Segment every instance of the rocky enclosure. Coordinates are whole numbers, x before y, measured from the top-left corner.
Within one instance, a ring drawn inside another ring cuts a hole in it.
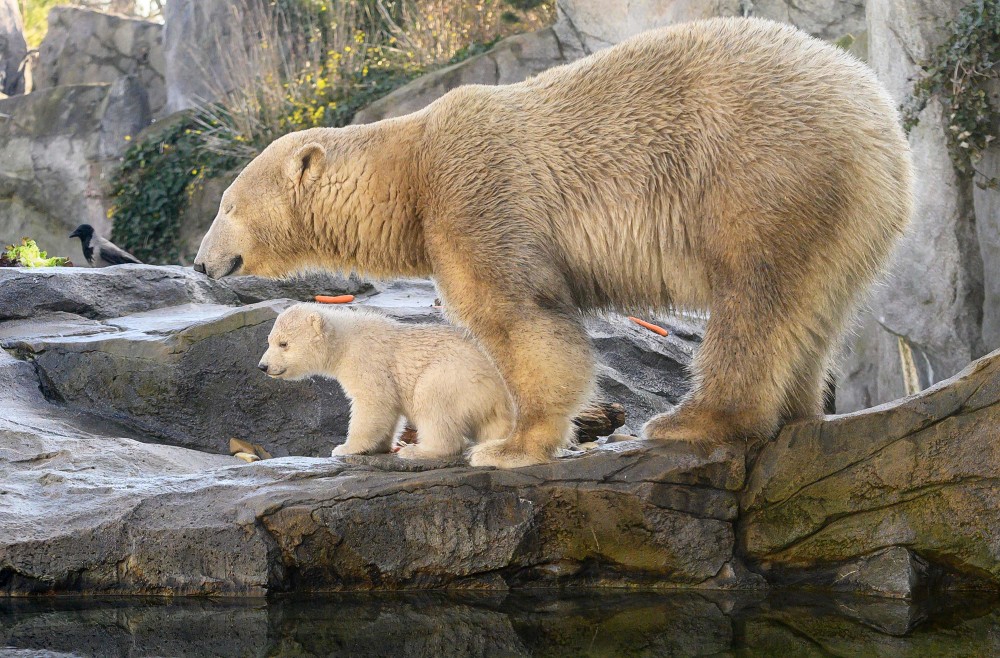
[[[406,463],[393,456],[322,458],[343,437],[348,409],[333,382],[272,383],[254,369],[270,323],[288,299],[346,291],[407,321],[437,321],[432,288],[419,282],[373,288],[357,281],[319,277],[287,283],[240,278],[220,283],[180,268],[125,266],[107,270],[55,269],[43,272],[11,269],[0,272],[0,489],[0,589],[8,594],[55,592],[260,595],[287,591],[425,588],[501,589],[542,585],[644,585],[669,588],[762,589],[772,585],[804,585],[911,598],[939,587],[993,588],[1000,583],[995,446],[1000,419],[1000,352],[984,358],[955,378],[920,395],[862,413],[793,424],[747,464],[741,452],[720,448],[706,455],[682,446],[653,445],[618,436],[589,451],[571,451],[551,464],[509,471],[470,468],[461,463]],[[625,404],[631,432],[652,412],[668,408],[685,390],[683,370],[698,342],[698,325],[672,321],[666,340],[618,318],[594,320],[589,327],[599,357],[602,394]],[[231,435],[262,444],[279,458],[246,464],[225,454]]]

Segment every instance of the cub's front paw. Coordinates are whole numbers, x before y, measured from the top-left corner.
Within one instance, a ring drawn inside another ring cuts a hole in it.
[[[347,443],[335,447],[331,453],[331,456],[340,456],[358,454],[363,454],[363,453],[353,450],[347,446]]]

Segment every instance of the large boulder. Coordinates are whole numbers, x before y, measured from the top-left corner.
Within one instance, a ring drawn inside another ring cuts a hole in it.
[[[960,584],[967,580],[1000,584],[1000,442],[1000,349],[974,363],[954,377],[912,397],[861,412],[822,420],[802,421],[786,426],[776,441],[764,447],[749,474],[740,522],[743,550],[773,582],[835,587],[893,596],[911,596],[931,586],[934,578]]]
[[[343,439],[350,408],[336,383],[326,380],[287,383],[267,378],[255,366],[265,348],[271,324],[285,304],[265,302],[244,307],[196,304],[171,307],[99,322],[65,315],[42,317],[8,327],[0,345],[34,362],[48,397],[71,407],[109,418],[118,418],[159,440],[208,452],[228,453],[228,440],[235,437],[265,444],[274,455],[324,455]],[[39,335],[39,324],[49,324],[59,335]]]
[[[995,266],[1000,240],[993,200],[996,191],[982,191],[974,203],[972,181],[958,172],[950,160],[947,143],[949,128],[945,108],[939,100],[931,99],[910,134],[915,176],[915,205],[911,228],[904,238],[884,284],[877,287],[857,332],[851,336],[838,385],[838,411],[850,411],[886,402],[952,376],[973,359],[998,346],[1000,307],[994,266],[986,270],[983,263]],[[957,0],[935,3],[908,3],[895,0],[869,0],[867,7],[869,63],[900,105],[907,100],[921,65],[947,37],[947,25],[967,3]],[[984,294],[984,277],[990,280],[990,295]]]
[[[26,236],[35,239],[41,248],[53,255],[69,256],[75,261],[82,261],[79,240],[70,240],[69,235],[79,223],[90,223],[98,232],[106,235],[110,228],[108,216],[107,176],[129,143],[125,137],[139,132],[150,120],[148,108],[141,97],[142,91],[125,78],[113,84],[61,86],[0,100],[0,241],[8,244]]]
[[[164,77],[163,26],[159,23],[81,8],[56,6],[50,10],[48,16],[48,30],[39,50],[38,66],[32,72],[35,89],[41,89],[64,85],[103,83],[113,83],[126,76],[133,77],[148,99],[149,107],[154,117],[162,116],[166,101]]]
[[[25,92],[25,81],[21,67],[27,53],[26,43],[23,32],[24,27],[17,0],[0,0],[0,93],[10,96]]]
[[[349,408],[337,384],[327,381],[285,383],[267,379],[254,367],[266,346],[266,337],[277,313],[290,302],[311,300],[315,294],[363,294],[373,289],[353,279],[316,275],[280,281],[238,276],[218,283],[183,267],[125,266],[103,269],[53,268],[42,270],[9,269],[1,271],[0,322],[0,345],[34,361],[47,395],[69,407],[106,418],[119,420],[157,440],[217,453],[228,452],[228,439],[234,437],[264,442],[276,454],[326,455],[344,436]],[[281,304],[264,300],[285,299]]]
[[[996,586],[1000,581],[996,429],[1000,424],[1000,351],[919,396],[856,414],[790,424],[773,443],[751,446],[749,477],[742,449],[655,445],[621,436],[567,452],[549,464],[507,471],[468,468],[463,461],[408,463],[392,455],[325,459],[291,455],[324,455],[343,435],[349,410],[334,382],[272,382],[254,369],[271,321],[284,304],[322,292],[355,291],[362,302],[409,322],[442,322],[429,283],[411,282],[368,288],[340,279],[272,282],[246,277],[218,282],[179,267],[125,266],[105,269],[0,270],[0,447],[0,473],[6,506],[0,507],[0,588],[9,593],[66,592],[265,594],[280,591],[469,587],[493,589],[547,585],[654,585],[664,587],[763,588],[766,580],[745,568],[744,559],[774,584],[817,587],[912,599],[941,587]],[[684,367],[698,346],[697,326],[680,319],[658,320],[672,330],[665,340],[616,316],[589,320],[603,397],[625,403],[630,432],[650,414],[670,408],[686,391]],[[246,466],[222,454],[233,435],[260,444],[279,457]]]

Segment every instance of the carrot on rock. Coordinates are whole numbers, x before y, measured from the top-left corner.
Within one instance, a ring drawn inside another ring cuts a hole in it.
[[[354,295],[347,294],[347,295],[332,296],[322,295],[316,295],[314,299],[317,303],[336,304],[348,303],[354,301]]]
[[[665,329],[661,327],[628,315],[628,319],[637,324],[661,336],[667,336],[669,332]]]

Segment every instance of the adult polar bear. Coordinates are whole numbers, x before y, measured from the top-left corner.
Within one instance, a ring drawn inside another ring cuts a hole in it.
[[[592,358],[580,310],[711,309],[705,337],[693,365],[694,389],[674,412],[652,418],[642,430],[648,439],[712,442],[773,434],[782,421],[817,414],[831,351],[864,290],[872,283],[907,224],[911,206],[909,151],[892,101],[867,67],[838,49],[784,25],[757,19],[711,19],[648,32],[572,64],[552,69],[517,85],[461,87],[414,114],[366,125],[304,131],[279,138],[251,162],[224,194],[218,215],[201,245],[195,267],[215,278],[237,273],[279,276],[307,268],[350,270],[377,277],[434,277],[452,319],[468,328],[497,363],[517,404],[516,431],[506,440],[476,446],[472,464],[512,467],[547,461],[567,437],[571,419],[592,389]]]

